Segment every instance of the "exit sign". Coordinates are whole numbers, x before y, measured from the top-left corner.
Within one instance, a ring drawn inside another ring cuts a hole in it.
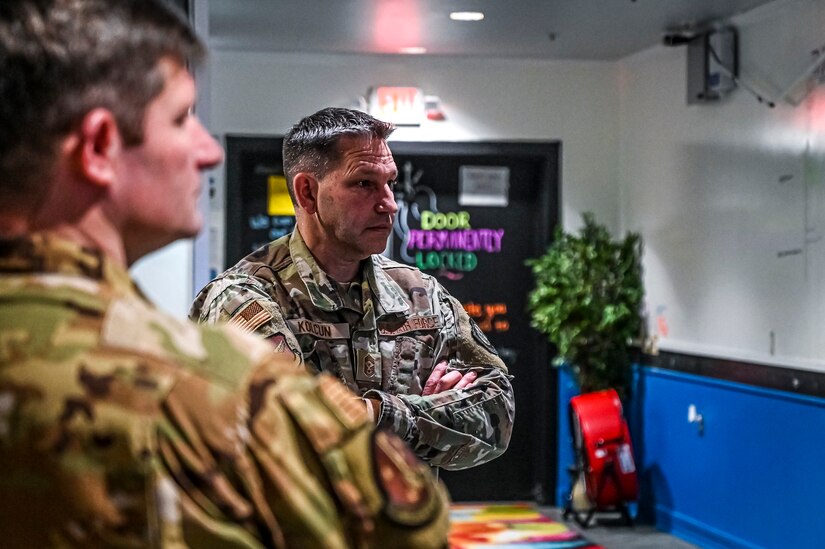
[[[407,125],[418,126],[426,118],[423,92],[418,88],[412,87],[380,86],[371,89],[369,96],[369,113],[379,119],[402,126]]]

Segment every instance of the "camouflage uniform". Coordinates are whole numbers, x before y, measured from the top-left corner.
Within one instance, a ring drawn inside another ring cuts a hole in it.
[[[380,399],[381,411],[377,425],[387,427],[407,441],[420,458],[447,469],[462,469],[486,462],[504,453],[511,435],[514,412],[513,393],[506,368],[490,343],[462,307],[434,278],[415,269],[375,254],[363,262],[362,281],[339,285],[320,269],[297,230],[256,251],[206,286],[196,298],[189,316],[203,322],[229,321],[247,330],[255,330],[280,348],[288,348],[302,357],[310,370],[330,372],[348,387],[367,398]],[[448,360],[451,369],[477,371],[478,379],[466,389],[456,389],[429,396],[421,396],[423,385],[435,365]]]
[[[428,470],[396,436],[375,432],[361,402],[330,376],[310,376],[285,356],[277,359],[267,344],[232,327],[203,327],[162,314],[141,296],[126,272],[99,254],[53,238],[38,236],[0,243],[0,544],[4,547],[289,547],[312,548],[377,547],[445,547],[447,525],[446,496]]]

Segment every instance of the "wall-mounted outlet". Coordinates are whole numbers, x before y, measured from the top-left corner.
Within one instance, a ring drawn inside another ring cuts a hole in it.
[[[698,412],[696,407],[694,404],[690,404],[688,408],[688,422],[697,425],[698,431],[701,436],[704,430],[704,422],[702,414]]]

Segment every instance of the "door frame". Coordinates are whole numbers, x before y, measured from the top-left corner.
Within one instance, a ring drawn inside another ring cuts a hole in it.
[[[538,237],[535,248],[535,256],[541,255],[552,241],[553,233],[561,218],[561,162],[562,144],[558,141],[477,141],[445,142],[389,141],[389,147],[395,155],[450,156],[506,156],[540,160],[541,173],[536,203],[540,213],[535,219],[534,234]],[[235,263],[237,255],[246,256],[241,247],[242,200],[245,160],[251,155],[266,154],[273,168],[282,167],[281,148],[283,136],[226,135],[225,222],[224,261],[228,267]],[[558,377],[550,372],[550,347],[546,339],[535,331],[531,335],[537,364],[546,364],[548,369],[548,397],[535,404],[540,418],[533,421],[547,422],[542,431],[549,433],[535,447],[535,455],[530,456],[533,470],[533,499],[540,504],[555,504],[558,438],[556,416],[558,408]]]
[[[453,142],[429,141],[425,142],[409,141],[389,141],[389,147],[394,155],[447,156],[507,156],[521,158],[539,159],[541,163],[541,174],[539,182],[539,196],[535,198],[539,211],[533,228],[537,237],[535,257],[544,252],[553,240],[553,233],[561,218],[561,161],[562,145],[560,141],[543,141],[515,140],[511,141],[471,141]],[[558,429],[556,419],[558,407],[558,376],[551,371],[550,362],[551,357],[549,342],[536,331],[531,335],[537,364],[547,364],[549,397],[535,404],[541,418],[537,418],[548,436],[535,445],[535,452],[530,461],[533,471],[533,499],[539,504],[555,504],[558,461]],[[516,403],[516,414],[518,418],[518,403]]]

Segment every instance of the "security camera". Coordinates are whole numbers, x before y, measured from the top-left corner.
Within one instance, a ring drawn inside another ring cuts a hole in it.
[[[663,44],[668,47],[686,45],[698,36],[698,33],[684,32],[667,32],[663,34]]]
[[[662,37],[664,45],[670,47],[685,45],[691,42],[696,38],[709,30],[709,23],[686,22],[681,24],[669,26],[665,28]]]

